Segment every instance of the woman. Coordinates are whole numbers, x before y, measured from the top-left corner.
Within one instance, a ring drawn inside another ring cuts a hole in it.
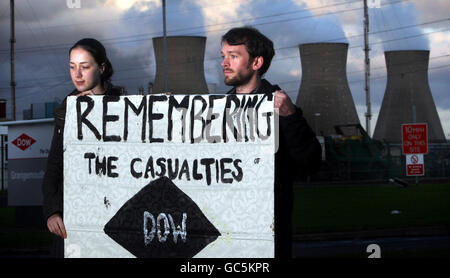
[[[44,177],[42,189],[43,191],[43,210],[49,231],[57,235],[52,248],[53,255],[57,257],[63,257],[63,238],[67,237],[66,231],[63,220],[63,136],[66,108],[66,97],[60,106],[55,109],[55,127],[50,152],[48,157],[47,170]],[[110,79],[113,73],[113,69],[111,64],[106,55],[105,49],[99,41],[89,38],[78,41],[69,51],[70,63],[70,75],[75,88],[68,96],[101,95],[121,95],[125,94],[125,90],[121,87],[115,87],[110,83]]]

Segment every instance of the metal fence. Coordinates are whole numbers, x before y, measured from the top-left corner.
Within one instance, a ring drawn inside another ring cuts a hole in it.
[[[397,144],[385,142],[367,142],[359,141],[358,143],[354,143],[342,145],[340,151],[337,144],[324,144],[325,156],[322,162],[322,166],[318,173],[310,177],[310,181],[341,181],[374,180],[388,180],[394,178],[404,179],[413,177],[407,176],[406,165],[406,157],[402,152],[402,144]],[[424,162],[425,172],[423,178],[449,178],[450,182],[450,143],[428,143],[428,153],[424,155]]]

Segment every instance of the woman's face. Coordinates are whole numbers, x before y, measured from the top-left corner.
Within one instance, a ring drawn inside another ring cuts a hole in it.
[[[74,85],[79,92],[84,92],[89,90],[93,90],[95,92],[100,92],[102,87],[101,82],[101,75],[104,70],[104,65],[99,66],[92,55],[87,51],[82,48],[78,47],[73,49],[70,53],[70,73],[72,81]]]

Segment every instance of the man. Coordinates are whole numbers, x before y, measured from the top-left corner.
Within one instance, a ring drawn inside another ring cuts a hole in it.
[[[225,78],[225,84],[234,87],[227,93],[232,94],[274,94],[274,107],[279,116],[279,146],[275,156],[275,258],[290,258],[292,254],[292,220],[293,198],[293,188],[294,174],[304,179],[319,168],[321,161],[321,147],[313,132],[302,115],[301,109],[295,106],[285,92],[276,85],[272,85],[262,77],[269,67],[275,53],[272,41],[252,27],[244,27],[230,29],[222,38],[222,65]]]

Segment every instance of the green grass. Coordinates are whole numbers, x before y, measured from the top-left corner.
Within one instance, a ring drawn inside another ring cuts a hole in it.
[[[48,248],[52,241],[53,237],[50,232],[44,231],[29,231],[25,228],[21,229],[16,229],[15,212],[15,207],[7,207],[5,208],[0,208],[0,248],[28,249],[44,248]]]
[[[52,243],[53,235],[48,232],[40,231],[24,231],[4,232],[0,230],[0,246],[3,248],[26,249],[47,248]]]
[[[15,223],[15,208],[11,207],[6,207],[8,208],[0,208],[0,227],[14,227]]]
[[[405,188],[389,186],[342,187],[313,187],[295,189],[294,222],[294,232],[298,234],[314,232],[333,232],[355,230],[394,228],[450,224],[450,183],[444,184],[434,184],[412,185]],[[390,214],[394,210],[399,210],[401,214]]]

